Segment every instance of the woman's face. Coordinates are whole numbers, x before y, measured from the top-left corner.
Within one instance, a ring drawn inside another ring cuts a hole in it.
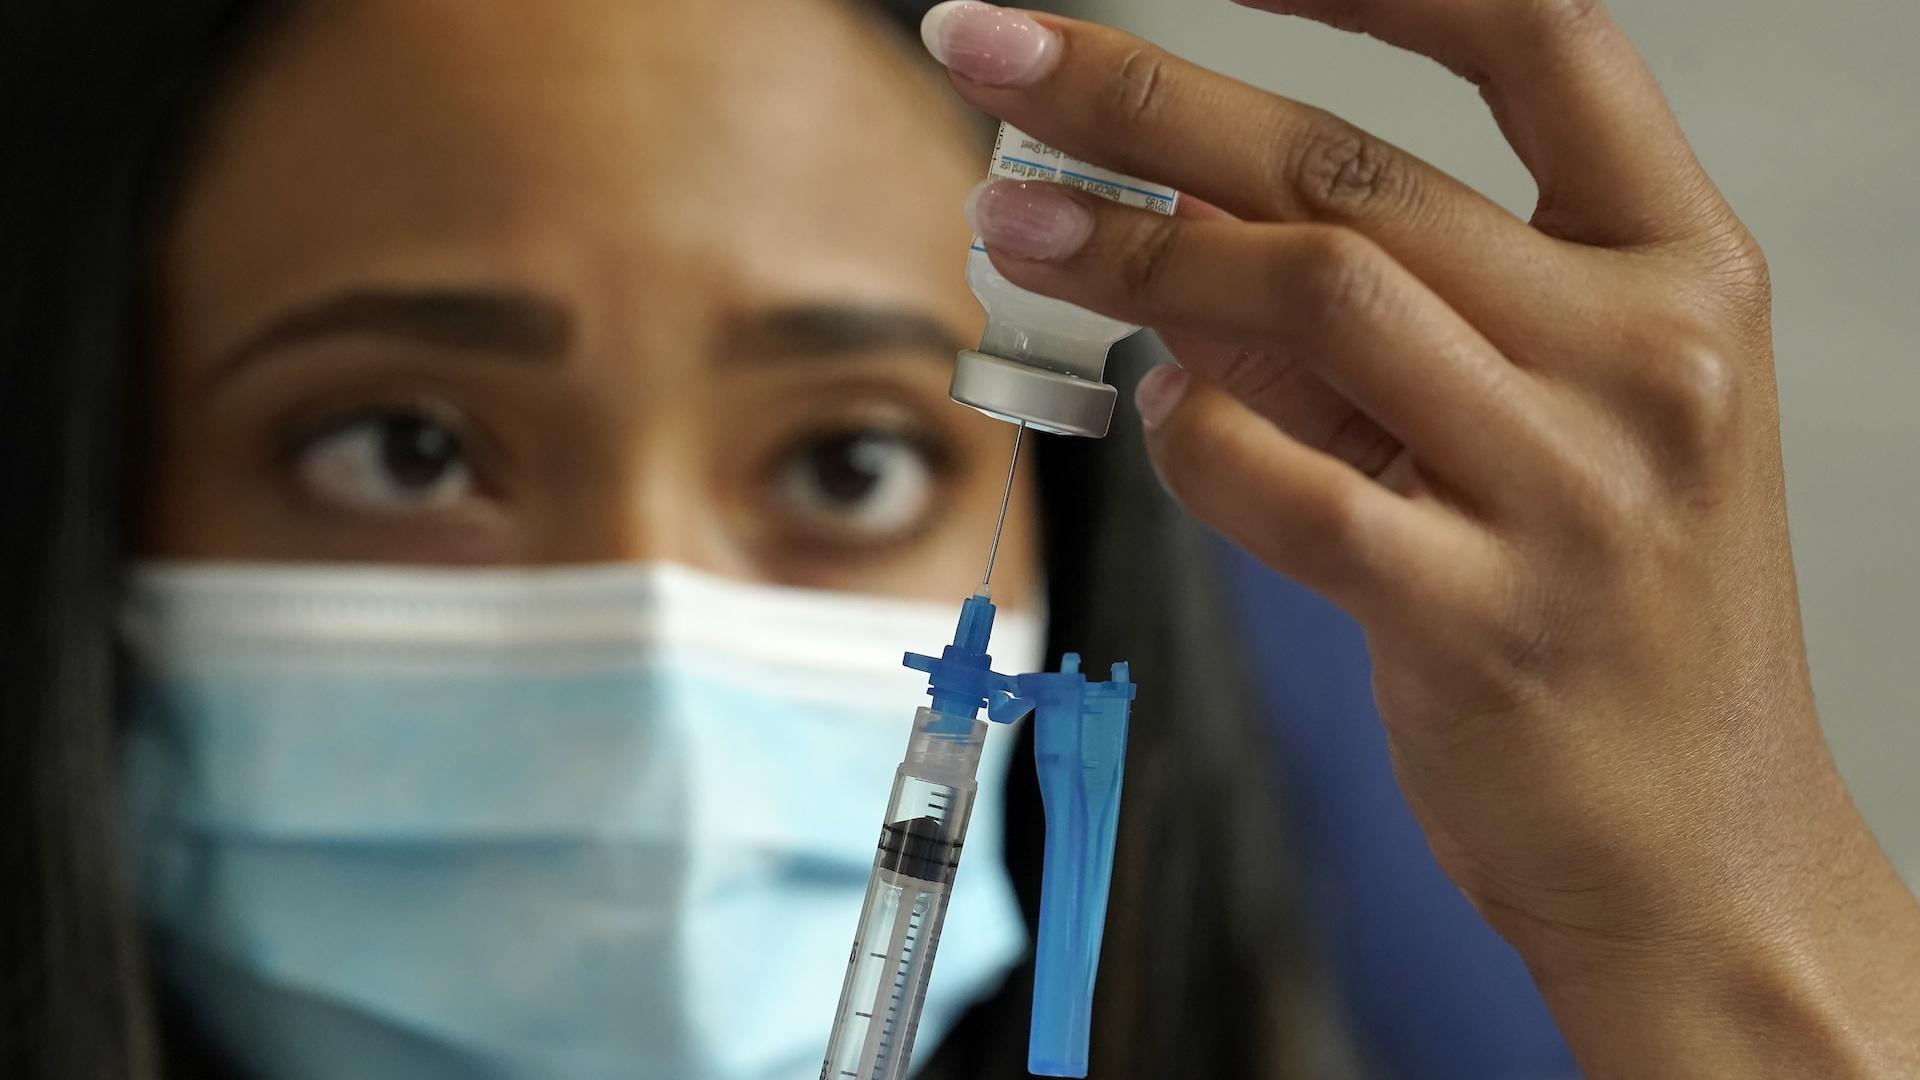
[[[854,8],[838,1],[552,0],[536,5],[473,4],[464,0],[330,0],[310,4],[257,48],[206,123],[179,207],[159,251],[146,552],[158,557],[509,564],[667,559],[743,579],[951,600],[978,580],[998,505],[1013,430],[947,401],[952,353],[977,336],[981,316],[961,277],[968,236],[957,208],[981,164],[942,88]],[[1025,596],[1038,573],[1033,502],[1023,484],[1007,522],[1002,595]]]

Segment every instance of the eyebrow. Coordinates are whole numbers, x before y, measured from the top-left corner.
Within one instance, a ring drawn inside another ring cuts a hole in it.
[[[889,350],[921,351],[950,360],[955,352],[969,346],[945,324],[932,315],[907,307],[827,303],[790,306],[752,315],[735,326],[729,336],[728,355],[756,360],[763,358],[778,360]]]
[[[283,349],[337,338],[382,337],[411,341],[430,346],[527,360],[551,360],[566,354],[573,336],[572,318],[560,304],[530,293],[508,290],[460,289],[391,290],[387,289],[358,289],[334,295],[282,315],[226,353],[206,377],[217,380]]]

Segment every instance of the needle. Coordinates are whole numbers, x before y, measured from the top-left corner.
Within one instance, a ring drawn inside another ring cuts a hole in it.
[[[979,595],[990,595],[989,586],[998,551],[1018,465],[1026,427],[1025,422],[1019,422],[1001,503]]]

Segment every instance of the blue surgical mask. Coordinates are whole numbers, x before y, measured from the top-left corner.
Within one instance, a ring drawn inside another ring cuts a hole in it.
[[[951,632],[952,607],[729,583],[672,566],[505,571],[158,565],[136,572],[125,629],[140,672],[140,702],[126,770],[144,905],[157,932],[162,970],[218,1045],[250,1071],[273,1077],[792,1079],[816,1072],[873,856],[876,828],[925,678],[899,666],[903,650],[936,648]],[[1027,941],[1001,851],[1003,790],[1013,736],[996,730],[988,742],[969,841],[919,1034],[926,1051],[1018,962]],[[995,631],[995,651],[1013,671],[1039,667],[1040,620],[1007,613]]]

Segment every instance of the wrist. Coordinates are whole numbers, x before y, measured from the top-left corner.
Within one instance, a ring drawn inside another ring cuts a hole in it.
[[[1793,872],[1730,903],[1726,896],[1677,901],[1696,910],[1642,935],[1610,928],[1605,934],[1532,924],[1502,928],[1526,960],[1586,1076],[1682,1075],[1867,1077],[1920,1075],[1920,908],[1862,829],[1865,850],[1829,851],[1825,874],[1808,889],[1795,889]]]
[[[1596,1077],[1655,1075],[1712,1075],[1748,1077],[1867,1076],[1859,1051],[1850,1045],[1846,1015],[1829,977],[1787,947],[1765,952],[1745,944],[1723,943],[1715,947],[1677,949],[1659,959],[1616,957],[1556,968],[1535,977],[1585,1076]]]

